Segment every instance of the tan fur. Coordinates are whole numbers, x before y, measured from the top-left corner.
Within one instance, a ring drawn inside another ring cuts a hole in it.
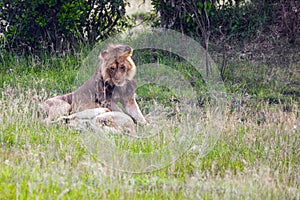
[[[135,125],[132,119],[127,115],[121,112],[106,112],[102,114],[95,117],[95,124],[96,124],[101,127],[109,127],[108,131],[109,130],[114,132],[118,132],[120,131],[133,134],[136,133],[135,129]]]
[[[138,123],[145,124],[146,122],[135,100],[135,93],[136,85],[134,79],[133,79],[136,72],[136,67],[131,58],[133,50],[129,45],[116,45],[110,44],[106,50],[101,51],[97,68],[95,72],[90,79],[86,81],[83,85],[73,92],[63,95],[54,97],[47,100],[43,105],[43,110],[45,111],[47,116],[46,121],[48,123],[60,117],[61,116],[82,111],[88,109],[103,107],[107,108],[113,111],[121,111],[121,109],[115,104],[120,101],[125,109]]]
[[[135,125],[133,121],[129,116],[124,113],[120,112],[111,112],[106,108],[96,108],[94,109],[88,109],[81,112],[78,112],[68,116],[64,116],[53,122],[54,123],[58,123],[64,121],[66,121],[69,127],[74,128],[81,131],[87,130],[89,129],[93,131],[97,131],[101,130],[106,131],[117,133],[121,132],[135,134]]]

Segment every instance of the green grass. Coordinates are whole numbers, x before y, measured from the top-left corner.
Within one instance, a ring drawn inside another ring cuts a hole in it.
[[[249,62],[236,62],[231,64],[230,68],[226,70],[225,77],[225,83],[227,86],[229,92],[236,93],[249,94],[257,99],[262,100],[267,100],[271,103],[278,103],[281,99],[281,101],[285,102],[292,98],[299,101],[300,91],[299,83],[300,78],[299,73],[299,67],[295,64],[291,64],[287,67],[278,66],[274,66],[260,65]]]
[[[0,125],[0,199],[157,199],[300,199],[300,168],[299,97],[293,92],[287,92],[287,88],[297,89],[298,78],[296,65],[287,69],[275,68],[271,70],[266,66],[259,66],[248,63],[235,63],[227,71],[225,83],[229,95],[225,124],[215,145],[205,154],[199,152],[203,139],[200,135],[212,128],[207,124],[197,135],[190,150],[186,152],[174,162],[158,170],[141,174],[125,173],[113,170],[91,153],[83,142],[84,134],[63,126],[45,126],[38,115],[38,104],[51,96],[73,90],[81,56],[47,57],[39,63],[35,58],[16,57],[10,54],[0,66],[1,72]],[[178,133],[171,116],[164,125],[166,134],[161,133],[154,137],[146,140],[131,140],[124,136],[112,135],[106,138],[125,151],[150,153],[170,143]],[[176,105],[168,100],[174,93],[162,87],[148,85],[138,91],[138,100],[144,113],[151,118],[151,106],[155,103],[163,104],[161,109],[178,117],[179,113],[172,109]],[[205,121],[213,120],[209,114],[210,108],[203,107],[198,115]],[[185,63],[178,63],[177,69],[184,68]]]

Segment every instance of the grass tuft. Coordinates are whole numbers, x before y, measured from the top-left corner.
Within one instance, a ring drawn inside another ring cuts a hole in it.
[[[0,116],[0,199],[107,199],[300,199],[300,167],[300,135],[299,131],[300,123],[299,98],[295,96],[286,96],[287,87],[298,84],[296,78],[288,78],[297,76],[294,68],[286,70],[276,69],[270,70],[265,65],[259,69],[249,63],[236,63],[225,82],[228,92],[225,124],[213,146],[205,153],[201,152],[203,144],[203,134],[212,131],[213,126],[218,127],[218,123],[209,125],[208,121],[214,121],[211,108],[202,106],[197,114],[202,128],[197,133],[191,148],[176,161],[159,170],[140,174],[122,173],[111,169],[97,159],[82,142],[85,134],[69,129],[64,126],[46,126],[40,122],[43,117],[39,115],[38,104],[51,96],[73,90],[73,82],[76,76],[79,59],[70,57],[54,58],[38,63],[36,58],[25,59],[11,56],[1,65]],[[161,87],[148,85],[139,90],[139,103],[144,113],[149,117],[160,117],[158,113],[153,113],[151,105],[159,106],[169,118],[156,126],[164,127],[161,133],[147,140],[131,140],[124,136],[110,135],[107,139],[120,147],[124,151],[136,153],[141,152],[150,153],[164,147],[180,134],[174,120],[184,118],[184,113],[179,113],[176,102],[170,102],[173,92]],[[184,63],[180,63],[180,67],[184,68]],[[144,163],[132,163],[139,166]],[[252,73],[247,69],[253,69]]]

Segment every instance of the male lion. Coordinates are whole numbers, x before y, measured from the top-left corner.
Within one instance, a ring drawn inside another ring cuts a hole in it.
[[[99,58],[98,65],[95,72],[90,79],[86,81],[83,85],[73,92],[48,99],[43,105],[45,111],[47,116],[46,121],[48,123],[61,116],[93,108],[104,107],[112,111],[123,111],[117,106],[117,102],[121,103],[129,115],[135,119],[137,123],[143,124],[147,123],[136,102],[135,97],[136,82],[133,79],[136,72],[136,67],[131,58],[133,50],[129,45],[114,45],[110,44],[106,50],[101,51]]]

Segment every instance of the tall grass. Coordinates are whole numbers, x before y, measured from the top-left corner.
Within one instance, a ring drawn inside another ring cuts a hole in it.
[[[3,75],[0,104],[0,199],[127,199],[300,199],[300,193],[300,153],[300,136],[299,130],[300,124],[299,101],[294,98],[288,102],[279,101],[271,103],[263,98],[258,98],[240,93],[238,97],[228,98],[228,104],[225,125],[214,146],[205,155],[201,151],[201,138],[196,138],[191,148],[177,160],[164,168],[152,172],[139,174],[123,173],[111,169],[99,162],[82,143],[82,133],[69,129],[65,126],[46,126],[41,123],[41,117],[38,112],[38,104],[50,96],[72,90],[71,86],[76,74],[77,58],[56,58],[59,65],[53,68],[52,64],[43,63],[35,70],[33,66],[33,61],[13,60],[5,64],[6,71]],[[164,148],[164,143],[149,143],[134,147],[135,142],[124,142],[122,148],[134,151],[152,151],[157,148]],[[158,95],[167,96],[168,92],[162,88],[154,95],[146,97],[147,91],[140,91],[144,96],[138,98],[142,108],[152,101],[161,100]],[[231,78],[227,83],[228,90],[244,84]],[[205,116],[207,121],[214,120],[207,114],[210,108],[203,108],[199,116]],[[174,134],[167,134],[166,139],[172,140]],[[210,126],[204,126],[204,131],[210,132]],[[267,83],[260,86],[268,91]],[[242,68],[247,65],[237,64]],[[235,74],[236,78],[242,74]],[[242,75],[247,76],[247,72]]]

